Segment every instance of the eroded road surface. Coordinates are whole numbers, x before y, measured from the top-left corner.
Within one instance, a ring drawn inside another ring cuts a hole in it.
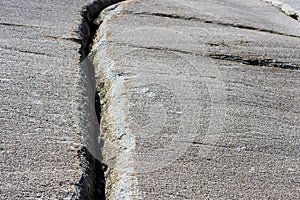
[[[79,10],[90,1],[4,1],[0,3],[1,10],[0,25],[1,32],[0,57],[1,108],[0,113],[0,199],[95,199],[96,180],[79,184],[85,174],[83,168],[85,164],[78,155],[83,146],[97,159],[107,164],[106,181],[106,199],[300,199],[300,147],[300,88],[300,22],[266,1],[258,0],[245,1],[239,0],[130,0],[115,4],[105,10],[98,19],[90,19],[94,23],[102,23],[96,35],[91,54],[78,66],[80,42],[76,32],[81,21]],[[99,134],[95,110],[94,93],[96,89],[100,98],[101,122],[101,138],[97,138]],[[284,1],[296,9],[300,6],[297,1]],[[80,187],[86,187],[88,192],[80,196]],[[83,131],[88,143],[81,142]],[[103,152],[96,151],[99,146]]]
[[[93,48],[93,53],[99,93],[102,98],[102,119],[101,126],[104,142],[103,158],[109,167],[107,179],[107,198],[112,199],[300,199],[299,166],[299,151],[300,73],[300,26],[299,22],[268,3],[258,0],[247,1],[229,0],[182,1],[178,0],[159,1],[155,0],[127,1],[111,7],[101,14],[103,22],[98,32],[97,41]]]

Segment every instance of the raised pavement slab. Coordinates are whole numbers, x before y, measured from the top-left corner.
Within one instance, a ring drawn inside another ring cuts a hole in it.
[[[300,25],[298,21],[281,12],[276,8],[262,1],[215,0],[193,1],[168,0],[168,1],[145,0],[143,1],[127,1],[110,7],[103,12],[99,21],[103,21],[97,34],[97,40],[90,57],[95,67],[97,87],[101,102],[101,124],[104,161],[108,164],[107,181],[107,199],[298,199],[300,194],[299,171],[299,105],[300,61],[299,57]]]

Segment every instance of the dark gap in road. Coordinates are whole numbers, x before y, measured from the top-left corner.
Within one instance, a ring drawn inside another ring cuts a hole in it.
[[[172,52],[186,54],[198,56],[204,55],[198,52],[194,52],[188,51],[172,48],[156,46],[140,46],[131,44],[119,43],[114,43],[114,45],[117,45],[127,47],[142,49],[149,50],[164,51],[168,52]]]
[[[75,199],[83,200],[90,199],[97,199],[102,200],[106,199],[105,194],[105,177],[104,173],[107,169],[107,165],[103,163],[92,155],[87,148],[83,146],[78,152],[78,157],[80,161],[80,166],[82,170],[82,176],[79,182],[76,186],[77,191],[74,195]],[[80,41],[81,46],[79,50],[80,57],[80,61],[83,62],[87,57],[91,51],[93,45],[93,41],[96,33],[102,22],[96,22],[96,20],[102,11],[109,6],[120,2],[124,0],[97,0],[92,3],[82,8],[81,15],[82,16],[81,23],[79,27]],[[100,117],[101,110],[100,97],[96,91],[94,100],[95,102],[95,113],[90,113],[97,115],[98,122],[100,122],[101,116]],[[95,141],[98,145],[97,139],[99,139],[92,136]],[[85,88],[88,90],[91,90],[95,88]],[[92,85],[89,87],[96,87],[96,85]]]
[[[194,141],[192,142],[190,142],[194,145],[206,146],[215,148],[219,148],[226,149],[238,152],[252,152],[272,155],[282,153],[280,154],[284,153],[284,148],[280,148],[277,146],[272,144],[268,145],[253,145],[249,144],[242,146],[240,146],[235,144],[223,145],[219,145],[206,143]],[[272,151],[269,150],[272,149]],[[286,156],[288,156],[287,154]]]
[[[105,182],[104,171],[106,170],[106,166],[96,159],[94,157],[88,150],[86,147],[82,147],[78,152],[78,157],[80,162],[80,166],[83,170],[82,171],[83,174],[78,184],[77,185],[77,190],[75,195],[75,199],[81,200],[94,199],[101,200],[105,200]]]
[[[42,35],[43,38],[47,38],[57,40],[62,40],[71,41],[76,43],[81,44],[81,40],[77,38],[73,37],[63,37],[51,35]]]
[[[95,21],[101,12],[104,8],[104,4],[100,1],[94,1],[93,3],[86,6],[81,12],[82,19],[81,22],[79,29],[81,41],[81,47],[79,51],[79,52],[81,56],[81,61],[85,59],[87,57],[91,50],[93,44],[93,40],[98,29],[100,25],[100,24],[95,23]]]
[[[232,149],[235,147],[231,145],[221,145],[213,144],[200,142],[194,141],[192,142],[191,143],[195,145],[200,145],[213,147],[224,148]]]
[[[97,0],[83,8],[81,12],[82,19],[81,22],[79,29],[81,43],[81,47],[79,51],[79,52],[81,56],[81,61],[85,59],[87,57],[91,50],[93,45],[93,41],[95,37],[97,31],[102,22],[97,22],[96,20],[102,11],[106,8],[112,5],[120,2],[125,0]]]
[[[212,54],[208,56],[214,59],[217,59],[231,61],[241,63],[248,65],[259,66],[269,67],[273,67],[282,69],[299,70],[300,70],[300,66],[289,63],[280,62],[272,59],[267,59],[249,58],[244,58],[240,56],[231,55],[221,54]]]
[[[289,15],[289,16],[294,19],[298,21],[299,17],[298,14],[294,13],[292,14]]]
[[[97,119],[100,125],[101,115],[100,117],[101,109],[100,98],[99,93],[101,92],[97,91],[96,90],[95,97],[95,107]]]
[[[191,21],[196,21],[209,24],[213,24],[223,26],[229,27],[233,27],[243,29],[258,31],[268,33],[285,36],[291,37],[300,38],[300,36],[299,35],[295,35],[283,33],[267,29],[259,28],[246,25],[239,24],[235,23],[228,23],[219,21],[207,20],[195,17],[190,17],[173,14],[156,13],[142,12],[137,13],[135,12],[131,12],[133,13],[128,12],[128,14],[141,15],[148,15],[176,19]]]
[[[49,54],[38,52],[26,50],[19,49],[17,48],[11,47],[5,46],[7,47],[0,46],[1,49],[12,51],[17,52],[29,54],[33,54],[35,55],[42,56],[55,57]]]
[[[7,26],[21,27],[30,28],[45,28],[43,27],[36,26],[24,24],[18,24],[10,23],[0,22],[0,25]]]

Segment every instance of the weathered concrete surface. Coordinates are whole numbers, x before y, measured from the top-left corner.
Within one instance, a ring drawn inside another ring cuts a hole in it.
[[[104,140],[104,158],[109,166],[107,174],[107,198],[112,199],[300,199],[299,148],[300,76],[299,72],[300,58],[300,23],[263,1],[217,0],[191,1],[171,0],[146,0],[144,1],[127,1],[106,10],[102,15],[103,22],[98,33],[98,42],[93,48],[94,61],[102,107],[101,127]]]
[[[78,66],[79,56],[78,51],[79,47],[77,30],[80,22],[80,9],[87,4],[88,0],[72,1],[65,1],[49,0],[43,1],[29,0],[25,1],[13,0],[5,0],[0,2],[0,28],[1,32],[0,45],[0,92],[1,96],[0,101],[1,106],[0,113],[0,199],[69,199],[75,194],[75,186],[79,181],[81,177],[77,152],[80,146],[79,130],[76,126],[77,120],[77,92],[76,85],[78,81]]]

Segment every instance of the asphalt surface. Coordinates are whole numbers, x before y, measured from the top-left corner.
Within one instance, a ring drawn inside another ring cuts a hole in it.
[[[144,1],[127,1],[111,7],[101,14],[103,22],[98,32],[97,42],[93,48],[94,62],[102,108],[101,128],[104,140],[103,157],[109,168],[107,174],[107,199],[300,199],[299,149],[300,75],[300,23],[268,3],[258,0],[247,1],[229,0],[182,1],[178,0],[146,0]]]
[[[79,162],[77,158],[77,150],[81,147],[79,132],[77,125],[78,117],[77,103],[78,90],[77,86],[78,79],[79,45],[77,32],[80,21],[80,9],[89,2],[84,0],[72,1],[65,1],[47,0],[43,1],[29,0],[25,1],[11,0],[3,0],[0,4],[0,28],[1,32],[0,43],[0,102],[1,106],[0,113],[0,199],[68,199],[75,195],[75,186],[79,181],[82,175],[79,166]]]
[[[88,142],[85,146],[92,156],[108,165],[106,176],[106,199],[300,199],[299,149],[300,75],[300,27],[299,22],[270,4],[259,0],[244,1],[240,0],[163,0],[126,1],[112,6],[102,12],[98,22],[103,21],[97,33],[92,52],[79,66],[79,45],[77,31],[81,20],[79,10],[90,1],[84,0],[68,2],[62,1],[5,1],[0,2],[1,9],[0,24],[1,33],[0,52],[0,105],[0,199],[75,199],[76,186],[83,175],[77,151],[83,146],[79,136],[87,136]],[[101,112],[102,152],[89,143],[92,134],[97,135],[98,127],[94,104],[95,83],[100,100]],[[283,0],[296,9],[300,8],[297,0]]]

